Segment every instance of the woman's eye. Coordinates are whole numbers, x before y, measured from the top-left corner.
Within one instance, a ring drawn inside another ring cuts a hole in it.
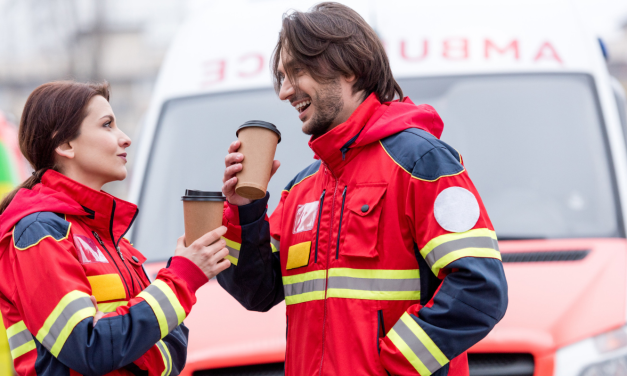
[[[102,126],[104,127],[111,128],[111,122],[107,122]]]

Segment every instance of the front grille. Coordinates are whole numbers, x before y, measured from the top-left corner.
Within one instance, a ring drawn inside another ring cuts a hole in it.
[[[502,253],[502,262],[507,263],[534,262],[546,262],[569,261],[576,261],[581,260],[589,254],[590,250],[573,250],[569,251],[559,251],[537,252],[524,252]]]
[[[534,360],[532,354],[502,353],[473,353],[468,354],[469,370],[470,376],[532,376],[534,372]]]
[[[284,376],[284,363],[279,363],[263,364],[244,366],[198,371],[194,372],[193,376]]]
[[[534,363],[533,356],[529,354],[503,354],[499,353],[481,354],[474,353],[468,355],[470,376],[532,376],[534,372]],[[270,364],[264,364],[236,367],[197,371],[193,373],[193,376],[284,376],[284,363],[272,363]]]

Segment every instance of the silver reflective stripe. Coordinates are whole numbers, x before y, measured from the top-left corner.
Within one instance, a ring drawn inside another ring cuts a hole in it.
[[[57,318],[47,334],[41,344],[49,350],[51,350],[61,332],[75,313],[83,309],[93,307],[93,304],[89,297],[81,297],[68,304]]]
[[[499,251],[498,245],[498,241],[490,237],[469,237],[455,240],[444,243],[436,247],[427,255],[425,259],[431,268],[439,259],[452,252],[467,248],[490,248]]]
[[[239,257],[240,251],[227,245],[226,248],[228,249],[229,253],[229,255],[233,257],[238,260],[239,260]]]
[[[161,374],[166,376],[170,374],[171,372],[171,367],[172,367],[169,356],[168,355],[168,351],[163,347],[165,346],[163,342],[159,340],[156,344],[161,352],[163,356],[165,363],[165,370],[163,374]]]
[[[398,322],[394,325],[393,329],[409,347],[419,359],[432,374],[442,367],[439,363],[419,339],[402,320],[398,320]]]
[[[164,314],[165,314],[168,325],[168,333],[175,329],[178,325],[178,317],[174,308],[169,300],[165,294],[155,285],[151,284],[143,291],[154,297],[154,298],[158,303]]]
[[[420,278],[410,279],[389,279],[367,278],[362,278],[331,276],[330,275],[328,288],[345,289],[371,291],[420,291]]]
[[[319,291],[325,291],[325,279],[314,279],[312,280],[285,285],[284,284],[285,295],[286,297],[310,292]]]
[[[26,329],[10,337],[9,338],[8,340],[11,351],[12,351],[29,342],[33,340],[34,338],[32,334]]]
[[[271,238],[271,244],[274,245],[274,246],[278,253],[279,251],[280,253],[280,241],[277,240],[272,237]]]

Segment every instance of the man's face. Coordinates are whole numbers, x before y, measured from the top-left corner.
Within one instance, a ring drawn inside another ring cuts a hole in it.
[[[283,63],[285,55],[282,54],[279,62],[278,69],[279,73],[284,77],[279,94],[280,100],[289,100],[291,104],[298,112],[299,119],[303,122],[302,131],[306,134],[317,137],[325,133],[334,126],[338,124],[337,119],[344,107],[344,98],[346,90],[340,77],[331,81],[321,83],[316,81],[302,68],[297,66],[293,67],[293,71],[297,76],[297,83],[298,87],[293,86],[287,76]],[[286,64],[291,64],[290,60],[286,60]]]

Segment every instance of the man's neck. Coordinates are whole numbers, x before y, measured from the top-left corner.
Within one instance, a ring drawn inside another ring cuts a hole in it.
[[[363,102],[367,96],[363,91],[359,91],[361,92],[356,93],[351,96],[350,100],[345,101],[343,108],[338,115],[327,131],[328,132],[332,130],[339,125],[347,121],[354,112]]]

